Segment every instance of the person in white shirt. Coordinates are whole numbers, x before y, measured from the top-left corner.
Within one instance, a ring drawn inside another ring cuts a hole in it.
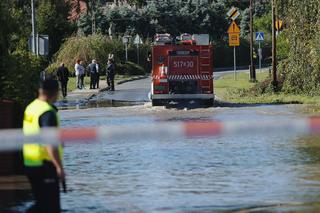
[[[76,83],[76,85],[78,89],[82,89],[84,86],[83,80],[84,78],[84,67],[82,66],[82,62],[79,58],[76,62],[75,67]]]

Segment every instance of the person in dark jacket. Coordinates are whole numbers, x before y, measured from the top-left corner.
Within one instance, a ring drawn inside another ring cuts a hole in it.
[[[114,83],[115,71],[115,67],[113,59],[108,59],[108,62],[106,70],[108,90],[112,91],[116,90],[114,88]]]
[[[100,74],[101,70],[100,72],[100,67],[97,61],[96,62],[96,69],[97,73],[96,71],[96,76],[95,83],[97,84],[95,84],[97,89],[99,89]]]
[[[63,97],[66,97],[67,95],[67,85],[69,78],[69,73],[68,69],[64,66],[64,63],[61,63],[61,64],[57,71],[57,76],[59,81],[60,81],[62,93]]]
[[[88,70],[90,74],[90,89],[95,89],[96,83],[97,77],[96,79],[97,73],[97,65],[96,60],[92,60],[92,63],[89,64],[87,70],[88,68]]]

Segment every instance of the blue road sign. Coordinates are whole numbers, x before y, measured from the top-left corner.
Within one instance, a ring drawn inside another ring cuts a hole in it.
[[[264,32],[256,32],[256,39],[254,40],[259,41],[264,41]]]

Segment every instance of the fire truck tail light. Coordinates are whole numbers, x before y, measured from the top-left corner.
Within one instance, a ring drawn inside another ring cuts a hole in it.
[[[166,78],[167,74],[167,67],[165,66],[160,66],[159,68],[160,74],[160,78]]]

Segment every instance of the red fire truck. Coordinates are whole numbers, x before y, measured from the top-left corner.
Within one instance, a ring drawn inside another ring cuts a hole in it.
[[[209,36],[201,34],[192,36],[188,34],[184,34],[173,40],[169,34],[163,34],[159,35],[156,35],[153,47],[152,48],[152,75],[151,98],[153,106],[162,105],[172,100],[200,100],[206,104],[212,106],[214,101],[213,82],[213,49],[211,45],[209,45]]]

